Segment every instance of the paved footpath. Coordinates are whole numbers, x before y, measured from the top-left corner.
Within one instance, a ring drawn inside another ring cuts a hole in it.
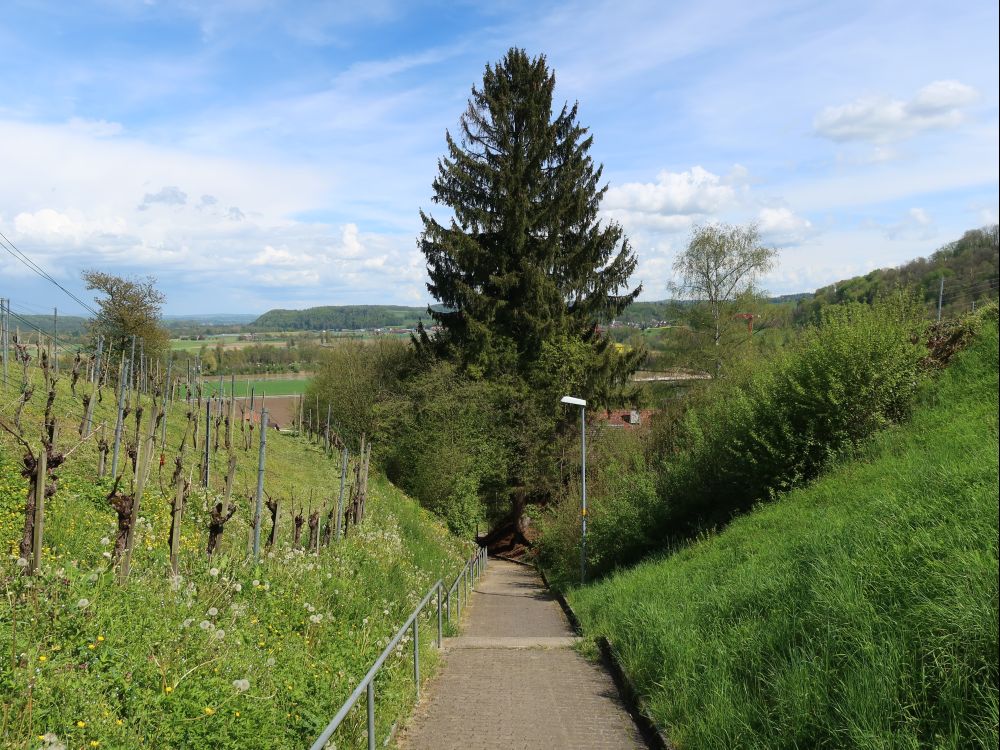
[[[616,687],[604,669],[583,659],[572,647],[576,640],[561,608],[532,568],[491,558],[465,610],[462,636],[445,640],[445,662],[439,675],[426,685],[410,725],[397,740],[400,750],[623,750],[646,747],[630,716],[621,704]]]

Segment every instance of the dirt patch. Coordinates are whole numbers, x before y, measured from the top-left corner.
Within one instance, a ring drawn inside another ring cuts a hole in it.
[[[296,418],[299,396],[295,395],[288,396],[269,396],[264,399],[264,404],[269,414],[269,424],[283,430],[292,429]],[[242,404],[249,410],[250,398],[236,397],[236,414],[240,414],[240,405]],[[255,422],[259,420],[259,416],[261,405],[261,399],[258,395],[254,400]]]

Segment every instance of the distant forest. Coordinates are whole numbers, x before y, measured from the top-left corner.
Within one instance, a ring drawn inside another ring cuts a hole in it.
[[[927,258],[919,258],[894,268],[876,269],[864,275],[841,281],[819,289],[812,295],[808,295],[799,301],[795,315],[797,321],[815,320],[824,306],[854,301],[871,303],[879,297],[896,289],[907,287],[914,289],[927,306],[930,314],[936,312],[943,278],[943,317],[950,317],[970,309],[978,300],[997,299],[998,281],[1000,274],[1000,247],[997,224],[966,232],[961,238],[942,247]]]
[[[350,330],[395,327],[411,328],[416,326],[418,321],[423,320],[427,325],[431,322],[426,307],[416,307],[381,305],[355,305],[353,306],[328,306],[314,307],[302,310],[290,310],[276,309],[266,312],[248,327],[252,330],[283,331],[310,330]]]

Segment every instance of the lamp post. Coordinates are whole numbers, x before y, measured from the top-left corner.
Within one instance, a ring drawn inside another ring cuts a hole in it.
[[[581,555],[580,565],[581,573],[581,584],[586,582],[586,550],[587,516],[586,469],[586,427],[585,416],[586,400],[570,396],[566,396],[561,399],[561,403],[580,407],[581,419],[582,490],[581,516],[582,520]]]

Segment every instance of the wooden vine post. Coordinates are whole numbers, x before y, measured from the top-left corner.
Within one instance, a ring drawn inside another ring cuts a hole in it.
[[[47,471],[47,450],[44,444],[38,454],[35,479],[36,483],[35,490],[34,524],[32,529],[33,545],[31,563],[28,573],[35,574],[40,570],[43,544],[44,522],[44,512]]]
[[[122,583],[126,582],[130,572],[132,555],[134,548],[134,539],[139,509],[146,481],[150,460],[154,452],[157,404],[153,403],[152,412],[147,423],[146,433],[142,441],[137,441],[136,448],[135,484],[134,499],[132,504],[126,541],[126,545],[120,569],[120,579]]]

